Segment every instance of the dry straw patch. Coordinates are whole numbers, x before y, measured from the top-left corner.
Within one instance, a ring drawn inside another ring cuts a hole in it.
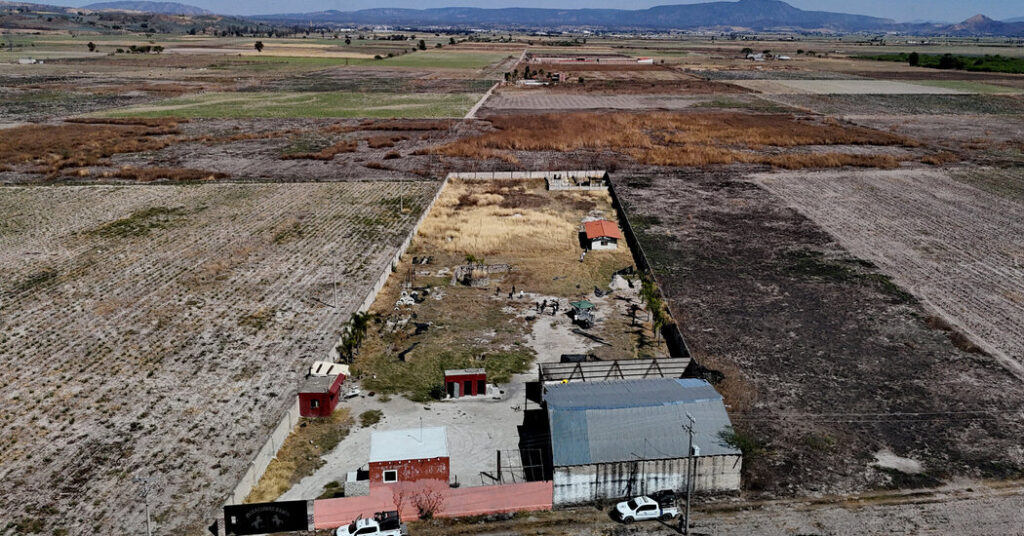
[[[97,165],[112,154],[157,150],[176,142],[175,137],[170,135],[179,133],[176,121],[156,121],[144,124],[130,122],[118,124],[26,125],[6,130],[0,140],[0,164],[31,164],[35,167],[30,171],[54,175],[66,168]]]
[[[518,252],[537,256],[564,251],[576,252],[579,248],[576,238],[576,226],[557,210],[559,206],[552,206],[547,209],[526,209],[503,203],[506,199],[525,193],[519,185],[488,185],[488,190],[480,191],[481,184],[452,180],[448,185],[419,231],[418,240],[430,245],[424,249],[438,249],[449,253],[470,254],[482,258],[503,254],[514,248]],[[528,245],[529,251],[520,251],[523,245]],[[610,205],[610,198],[602,201]]]
[[[515,271],[505,281],[527,291],[555,295],[573,296],[596,285],[606,285],[611,272],[634,263],[627,246],[611,251],[590,252],[585,263],[579,262],[580,248],[578,230],[583,218],[591,214],[616,219],[608,192],[547,192],[543,181],[488,181],[484,182],[451,180],[424,221],[411,249],[411,254],[439,255],[446,262],[461,263],[468,254],[487,263],[510,263]]]
[[[889,167],[896,159],[867,157],[851,158],[836,154],[777,157],[753,151],[766,147],[793,147],[811,145],[832,145],[917,146],[916,142],[894,134],[855,126],[843,125],[834,121],[799,120],[790,115],[760,115],[725,113],[696,114],[659,112],[639,114],[625,113],[599,114],[588,113],[548,114],[529,116],[500,116],[489,119],[496,130],[475,137],[460,140],[432,149],[435,154],[473,158],[499,158],[516,165],[519,161],[511,151],[548,151],[611,150],[623,152],[641,163],[657,165],[698,166],[739,162],[768,164],[783,167],[830,167],[846,165],[866,165]]]

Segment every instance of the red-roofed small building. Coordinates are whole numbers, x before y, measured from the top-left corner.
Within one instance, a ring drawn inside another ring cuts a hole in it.
[[[609,250],[617,248],[617,241],[623,238],[615,222],[607,220],[597,220],[584,223],[585,234],[591,250]]]

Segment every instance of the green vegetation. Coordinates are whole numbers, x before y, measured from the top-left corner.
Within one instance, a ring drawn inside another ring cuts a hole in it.
[[[31,274],[24,280],[17,284],[16,290],[21,291],[31,290],[38,287],[54,281],[59,275],[57,271],[47,269],[35,272]]]
[[[359,417],[361,427],[371,426],[380,422],[383,417],[383,412],[377,409],[373,409],[362,412]]]
[[[134,212],[127,217],[105,224],[92,233],[107,238],[119,238],[148,235],[154,229],[164,229],[173,224],[184,212],[183,208],[152,207]]]
[[[949,69],[988,72],[1013,73],[1024,73],[1024,58],[1016,58],[999,55],[987,55],[982,56],[945,54],[920,54],[913,52],[909,53],[881,54],[856,56],[854,58],[881,61],[902,62],[917,66],[940,69]]]
[[[480,96],[472,94],[407,94],[340,92],[261,92],[257,93],[208,93],[164,100],[152,104],[111,110],[96,114],[106,117],[132,117],[155,118],[167,117],[188,118],[295,118],[304,117],[417,118],[462,117]]]
[[[874,287],[880,291],[893,297],[900,303],[913,303],[916,299],[895,283],[886,275],[874,272],[865,273],[865,269],[870,270],[876,268],[872,262],[856,259],[826,259],[824,253],[807,249],[800,249],[786,252],[783,257],[784,270],[792,274],[842,283],[849,283],[870,286]]]
[[[513,350],[486,353],[481,351],[428,353],[406,362],[401,361],[382,355],[373,356],[356,362],[352,372],[364,374],[363,384],[368,389],[387,394],[405,394],[411,401],[424,402],[441,399],[444,395],[444,371],[448,369],[470,368],[482,366],[474,356],[483,355],[483,367],[486,371],[490,383],[508,383],[512,375],[527,371],[534,358],[532,350],[519,347]]]
[[[765,442],[749,433],[735,430],[734,428],[729,428],[720,432],[720,439],[728,445],[741,451],[745,462],[749,462],[760,457],[765,453],[767,446]]]
[[[329,499],[333,498],[344,497],[344,490],[341,481],[332,481],[324,486],[324,491],[316,499]]]
[[[461,52],[446,50],[432,50],[420,53],[406,54],[380,60],[360,60],[361,63],[372,65],[435,68],[462,69],[482,69],[507,57],[507,54],[493,53],[479,53]]]
[[[962,80],[917,80],[906,82],[930,87],[939,87],[957,90],[969,93],[986,94],[1015,94],[1024,92],[1024,90],[1016,88]]]

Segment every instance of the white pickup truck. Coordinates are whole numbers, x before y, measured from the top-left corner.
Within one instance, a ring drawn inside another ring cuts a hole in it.
[[[408,530],[406,524],[401,523],[397,511],[392,511],[388,512],[379,512],[374,515],[373,519],[357,519],[350,524],[338,528],[335,532],[335,536],[408,536]]]
[[[657,495],[658,501],[646,495],[618,503],[612,511],[613,516],[624,523],[630,523],[634,521],[653,520],[657,519],[668,520],[679,516],[679,509],[675,505],[674,493],[669,492],[661,492]]]

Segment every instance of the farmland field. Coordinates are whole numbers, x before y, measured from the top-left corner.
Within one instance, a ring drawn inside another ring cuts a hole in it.
[[[660,172],[650,168],[614,178],[616,188],[696,360],[727,375],[717,387],[726,399],[735,428],[745,437],[744,486],[754,496],[841,494],[881,488],[919,487],[956,479],[1020,477],[1024,467],[1019,441],[1024,429],[1019,417],[1024,384],[996,359],[979,353],[960,332],[918,302],[908,289],[930,300],[945,288],[967,301],[963,308],[980,308],[965,319],[987,315],[985,323],[1006,331],[1020,319],[1020,304],[1008,285],[1022,274],[1007,263],[1019,238],[1020,207],[978,192],[977,202],[959,193],[965,188],[933,172],[910,174],[900,181],[898,172],[857,171],[758,177],[773,190],[788,176],[805,178],[789,182],[807,192],[807,200],[823,200],[812,215],[825,229],[740,173],[723,170]],[[876,455],[888,452],[920,462],[922,470],[908,475],[876,464]],[[945,266],[962,274],[963,283],[941,283],[943,251],[952,260]],[[894,261],[881,259],[880,251],[909,263],[893,271],[895,282],[885,275]],[[904,253],[900,248],[931,248],[936,256],[932,261],[914,250]],[[848,252],[841,247],[853,233],[863,234]],[[948,235],[918,236],[914,232],[937,231],[948,225]],[[949,218],[929,217],[959,202]],[[981,278],[989,280],[975,295],[968,295]],[[957,260],[980,259],[977,265],[955,265]],[[901,287],[914,273],[924,280]],[[1020,341],[1000,339],[1011,350]],[[849,199],[838,194],[857,186]],[[864,237],[880,237],[869,247]],[[906,230],[896,222],[904,214]],[[945,305],[956,297],[940,298]]]
[[[153,516],[160,533],[198,533],[247,468],[250,460],[292,400],[304,367],[332,350],[341,328],[380,275],[437,185],[426,183],[358,183],[164,186],[8,187],[0,190],[0,263],[6,276],[0,280],[0,357],[4,369],[0,453],[0,509],[11,522],[40,523],[49,531],[129,533],[143,524],[144,513],[131,477],[148,474],[156,479]],[[399,212],[399,196],[411,212]]]
[[[940,85],[932,86],[895,81],[867,80],[735,80],[734,84],[766,94],[799,94],[842,95],[851,94],[855,95],[868,94],[872,95],[909,94],[961,94],[969,92],[962,89],[952,88]]]
[[[763,174],[754,176],[754,180],[818,223],[853,254],[874,263],[950,323],[962,329],[974,341],[1024,379],[1024,342],[1020,338],[1024,323],[1024,206],[955,181],[943,172],[920,171],[916,172],[899,171],[895,172]]]
[[[112,110],[98,114],[110,117],[178,117],[191,118],[326,117],[425,118],[462,117],[481,96],[472,94],[421,94],[407,95],[380,93],[312,92],[299,93],[291,92],[261,92],[257,93],[209,93],[166,100],[146,105]]]

